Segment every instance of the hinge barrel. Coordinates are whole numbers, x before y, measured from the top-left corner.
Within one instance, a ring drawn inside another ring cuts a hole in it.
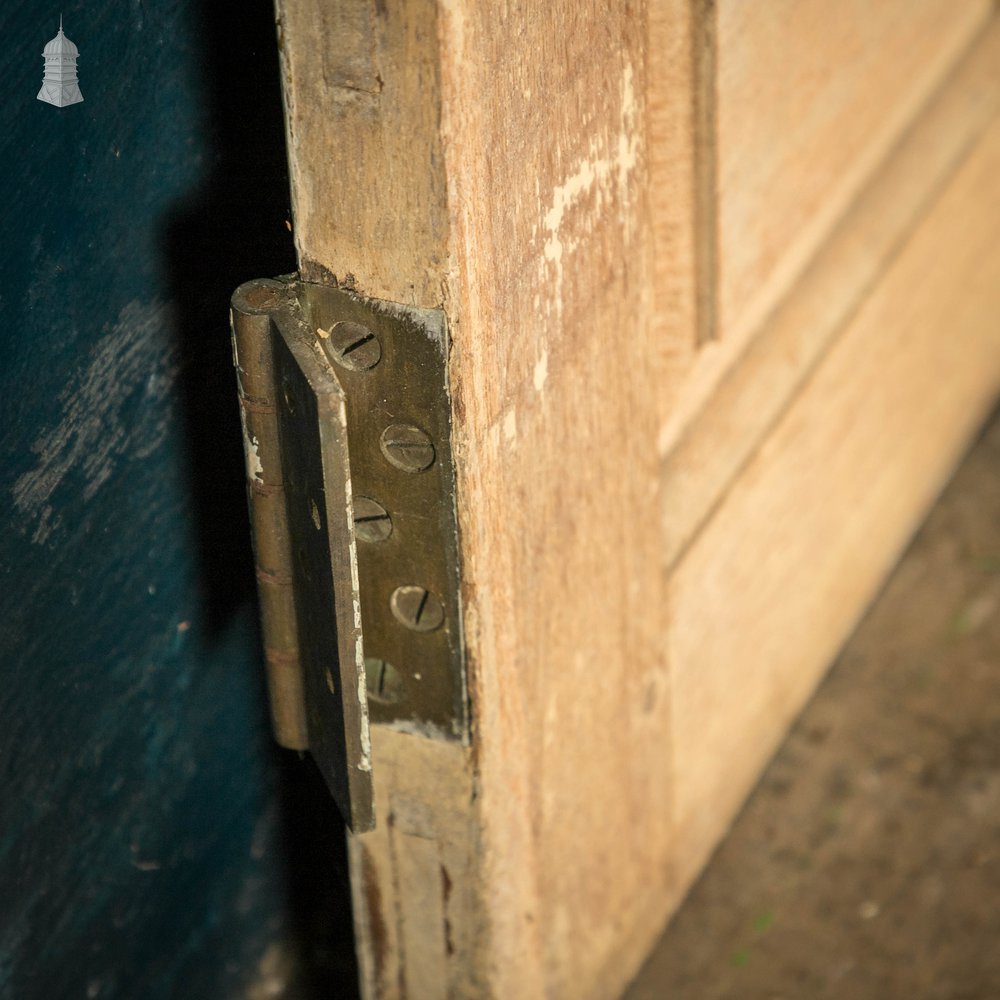
[[[278,281],[261,280],[242,285],[232,297],[232,335],[246,463],[250,515],[272,724],[276,741],[287,749],[308,750],[308,731],[302,665],[299,653],[292,565],[292,553],[279,448],[277,405],[270,313],[285,291],[285,286]]]

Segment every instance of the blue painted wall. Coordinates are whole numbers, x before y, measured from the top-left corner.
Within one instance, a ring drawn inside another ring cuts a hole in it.
[[[244,279],[294,270],[273,19],[267,0],[232,5],[195,0],[116,0],[64,3],[6,0],[0,11],[0,211],[3,239],[0,243],[0,491],[7,516],[0,556],[0,997],[242,997],[264,968],[290,982],[283,996],[351,996],[355,993],[340,823],[310,765],[271,747],[263,701],[238,423],[226,324],[229,292]],[[44,45],[56,32],[59,14],[80,51],[79,76],[85,103],[60,109],[38,101]]]

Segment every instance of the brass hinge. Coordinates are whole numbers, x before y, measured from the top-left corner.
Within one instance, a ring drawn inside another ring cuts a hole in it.
[[[233,340],[244,434],[252,527],[273,726],[279,744],[313,754],[349,827],[357,832],[374,826],[369,719],[438,738],[466,740],[468,729],[459,592],[457,535],[447,372],[448,346],[444,313],[362,298],[341,289],[301,281],[293,277],[246,282],[232,297]]]

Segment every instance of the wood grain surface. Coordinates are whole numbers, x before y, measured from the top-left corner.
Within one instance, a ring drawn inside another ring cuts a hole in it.
[[[657,242],[657,336],[667,341],[672,362],[670,382],[663,388],[672,398],[669,416],[660,430],[659,445],[666,454],[686,429],[714,405],[711,399],[725,375],[736,367],[832,234],[841,219],[981,32],[993,7],[983,0],[895,0],[875,6],[853,1],[832,6],[819,0],[782,0],[764,5],[725,0],[715,5],[716,121],[692,120],[693,170],[714,147],[717,190],[714,207],[700,209],[692,238],[695,261],[714,259],[712,288],[698,288],[698,324],[678,330],[676,286],[683,273],[671,273],[683,191],[655,176],[649,192]],[[660,0],[651,5],[650,160],[655,165],[661,156],[677,157],[664,144],[658,109],[680,100],[673,80],[679,68],[657,66],[677,15]],[[693,189],[705,191],[704,168],[692,178]],[[714,336],[703,336],[708,321]]]
[[[771,427],[847,322],[860,302],[939,196],[941,190],[1000,109],[1000,89],[995,85],[1000,61],[1000,30],[987,30],[945,83],[840,221],[792,288],[739,359],[719,381],[709,399],[664,457],[663,476],[671,487],[664,492],[663,523],[665,555],[670,566],[678,560]]]
[[[277,9],[296,244],[300,271],[309,280],[329,280],[364,290],[366,294],[412,305],[440,305],[448,228],[438,122],[440,113],[435,0],[340,0],[336,3],[319,3],[314,0],[278,0]]]
[[[765,5],[725,0],[718,4],[717,73],[720,268],[718,293],[721,335],[740,340],[751,334],[787,289],[884,157],[990,14],[990,0],[841,0],[833,6],[824,0],[771,0]]]
[[[657,557],[659,480],[654,440],[665,399],[659,391],[665,358],[652,336],[652,238],[645,133],[648,57],[643,7],[597,3],[511,5],[502,21],[483,5],[459,2],[445,6],[442,22],[442,127],[453,224],[450,279],[460,512],[475,732],[482,901],[491,935],[486,970],[491,996],[612,996],[646,948],[641,919],[659,906],[646,891],[665,862],[660,846],[669,838],[669,815],[648,803],[670,799],[663,738],[669,719],[669,686],[661,631],[665,581]]]
[[[671,583],[669,640],[674,712],[672,723],[676,823],[672,848],[684,883],[696,873],[794,716],[887,573],[1000,391],[1000,126],[995,122],[952,180],[763,445],[674,573]]]

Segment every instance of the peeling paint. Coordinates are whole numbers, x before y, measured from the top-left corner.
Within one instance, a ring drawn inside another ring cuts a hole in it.
[[[367,707],[367,695],[366,674],[363,662],[363,653],[361,656],[362,664],[358,672],[358,700],[360,708],[360,729],[361,759],[358,764],[359,770],[370,772],[372,768],[372,755],[369,719]]]
[[[51,500],[71,471],[82,478],[82,498],[89,502],[113,474],[119,461],[151,458],[166,438],[173,420],[167,403],[179,371],[179,361],[164,332],[170,325],[169,308],[161,303],[144,304],[135,300],[123,308],[116,322],[108,327],[96,343],[85,367],[73,378],[59,397],[62,410],[58,423],[40,433],[31,446],[38,459],[33,468],[19,476],[11,490],[15,509],[28,521],[34,521],[32,541],[42,545],[62,523]]]
[[[241,409],[240,413],[247,472],[257,482],[264,483],[263,468],[259,455],[259,445],[256,437],[250,434],[247,426],[245,412]]]

